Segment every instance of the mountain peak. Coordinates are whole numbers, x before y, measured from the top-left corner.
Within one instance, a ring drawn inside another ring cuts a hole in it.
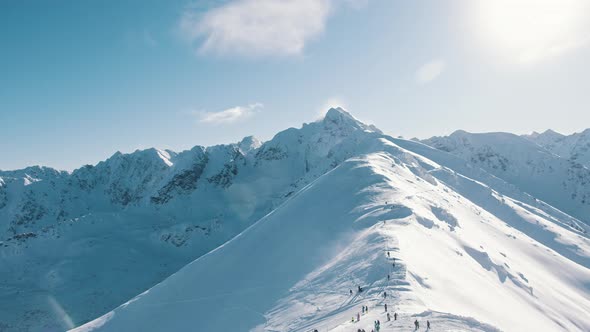
[[[322,122],[327,126],[331,126],[336,125],[339,127],[350,127],[366,131],[378,132],[381,133],[379,129],[372,125],[368,125],[355,118],[354,116],[345,110],[341,107],[331,107],[327,112]]]
[[[327,112],[325,116],[325,119],[336,119],[343,118],[343,117],[351,119],[356,120],[352,115],[341,107],[331,107]]]
[[[247,136],[242,139],[238,144],[238,148],[245,154],[249,153],[249,152],[258,148],[263,144],[260,140],[253,136]]]

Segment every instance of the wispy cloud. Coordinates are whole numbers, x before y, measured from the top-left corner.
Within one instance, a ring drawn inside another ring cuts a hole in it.
[[[444,61],[440,59],[438,59],[429,62],[421,66],[417,71],[415,75],[416,81],[420,84],[425,84],[430,82],[437,78],[445,69],[446,65]]]
[[[297,55],[302,53],[307,42],[319,36],[324,30],[327,19],[338,1],[332,0],[234,0],[203,13],[191,8],[187,8],[180,19],[180,31],[187,40],[194,44],[198,44],[199,51],[205,53],[210,52],[220,54],[232,54],[256,56],[281,55]],[[368,0],[346,0],[339,3],[354,7],[361,7]]]
[[[251,105],[241,106],[236,106],[222,111],[214,112],[198,112],[199,122],[203,123],[212,124],[224,124],[233,123],[242,120],[251,116],[263,108],[263,104],[259,103],[249,104]]]

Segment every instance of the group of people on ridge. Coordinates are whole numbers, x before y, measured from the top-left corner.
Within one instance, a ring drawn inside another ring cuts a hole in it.
[[[371,332],[380,332],[380,320],[375,320],[374,323],[374,328]],[[387,304],[384,304],[384,308],[387,316],[387,321],[391,321],[391,316],[389,312],[388,313],[388,308]],[[368,313],[369,309],[368,306],[363,305],[361,310],[363,314]],[[416,319],[414,322],[415,330],[418,330],[420,325],[419,321]],[[359,293],[363,292],[363,288],[359,285],[357,287],[358,294]],[[356,322],[359,322],[361,315],[357,311]],[[396,311],[393,314],[394,321],[397,321],[398,316]],[[430,328],[430,323],[428,319],[426,323],[427,325],[427,330],[431,329]],[[386,299],[387,297],[387,293],[385,290],[383,293],[383,298]],[[363,329],[359,328],[356,332],[367,332]],[[392,265],[395,269],[395,258],[394,256]],[[386,257],[391,258],[389,250]],[[388,273],[387,278],[388,282],[391,277]],[[355,317],[353,316],[351,321],[354,323],[355,321]],[[352,297],[353,293],[351,288],[349,292]],[[318,332],[318,330],[314,328],[313,332]]]

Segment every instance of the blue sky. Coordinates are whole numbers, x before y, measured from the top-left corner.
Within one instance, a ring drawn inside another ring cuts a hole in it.
[[[587,0],[447,0],[443,1],[361,0],[99,1],[1,1],[0,7],[0,169],[13,169],[38,164],[69,170],[107,158],[116,151],[130,152],[138,148],[156,147],[183,150],[193,146],[234,142],[249,134],[268,140],[278,131],[317,119],[329,106],[341,105],[363,121],[373,123],[389,134],[424,138],[461,129],[477,132],[504,131],[523,133],[551,128],[567,134],[590,127],[590,33]]]

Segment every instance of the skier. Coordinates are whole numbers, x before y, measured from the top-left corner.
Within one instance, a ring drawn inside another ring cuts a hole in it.
[[[384,299],[385,298],[387,297],[387,293],[385,291],[383,294]]]
[[[419,321],[418,323],[417,318],[414,323],[416,331],[417,330],[419,329]]]
[[[397,314],[395,311],[394,316],[394,320],[397,320]]]
[[[385,312],[387,312],[387,304],[384,305],[385,309]]]
[[[390,279],[390,275],[388,273],[387,278],[388,282]]]
[[[387,313],[387,321],[390,321],[390,313]]]
[[[351,289],[349,291],[351,296],[353,293]]]
[[[427,322],[427,329],[430,329],[430,323],[428,319]]]
[[[387,256],[389,259],[390,255],[390,252],[387,252]]]
[[[359,285],[358,287],[358,291],[359,293],[363,291],[362,287]]]
[[[365,312],[365,308],[366,307],[362,306],[362,311],[363,315]]]

